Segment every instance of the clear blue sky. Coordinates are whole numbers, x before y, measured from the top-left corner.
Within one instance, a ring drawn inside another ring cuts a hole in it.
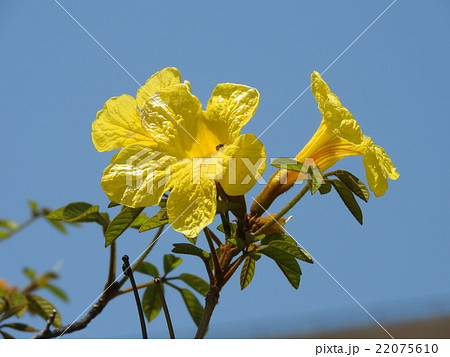
[[[323,76],[359,122],[363,130],[389,153],[402,176],[391,184],[386,195],[362,206],[365,223],[359,226],[335,195],[308,197],[292,211],[295,218],[288,223],[288,231],[381,323],[388,321],[396,302],[415,301],[423,309],[436,297],[450,296],[449,242],[448,133],[450,129],[448,107],[450,48],[450,4],[446,1],[397,1]],[[141,83],[164,66],[179,67],[184,79],[191,81],[193,92],[205,105],[216,83],[233,82],[256,87],[262,96],[258,111],[243,131],[259,135],[307,86],[312,70],[324,71],[344,50],[392,1],[286,1],[282,2],[232,1],[213,2],[207,1],[83,1],[61,0],[62,5]],[[75,200],[99,204],[104,211],[109,201],[100,188],[100,178],[113,153],[97,153],[91,141],[91,123],[108,98],[126,93],[134,95],[139,86],[53,1],[4,1],[0,3],[1,143],[1,194],[0,217],[21,221],[27,219],[27,198],[55,209]],[[242,337],[277,335],[282,331],[313,327],[338,315],[343,325],[357,322],[372,323],[365,313],[318,265],[302,264],[303,276],[299,291],[293,290],[273,262],[265,258],[257,264],[254,282],[241,293],[237,275],[225,288],[212,320],[210,337]],[[70,294],[70,303],[56,302],[65,323],[71,323],[100,293],[106,278],[108,254],[99,227],[92,225],[70,229],[70,234],[63,237],[42,220],[0,245],[0,276],[20,286],[27,283],[20,270],[25,265],[43,272],[62,262],[60,285]],[[316,131],[321,115],[309,90],[261,138],[270,157],[294,156]],[[130,294],[113,301],[88,328],[69,337],[140,337],[136,309]],[[178,336],[191,337],[195,328],[176,291],[168,291],[168,301]],[[152,235],[132,232],[118,238],[118,254],[134,257],[142,252]],[[162,254],[170,250],[173,243],[185,241],[181,235],[169,230],[161,239],[148,259],[161,268]],[[335,168],[347,169],[364,179],[360,156],[341,160]],[[187,256],[177,270],[203,274],[200,262]],[[167,337],[162,314],[149,327],[150,336]],[[272,210],[277,211],[295,192],[289,192]],[[29,317],[31,325],[43,327],[43,320]],[[264,176],[269,178],[274,169],[269,167]],[[255,187],[248,196],[257,194],[261,187]]]

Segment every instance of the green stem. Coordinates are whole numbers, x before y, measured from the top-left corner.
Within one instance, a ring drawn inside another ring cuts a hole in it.
[[[118,296],[133,291],[133,289],[131,286],[130,288],[126,288],[121,290],[117,292],[115,296]],[[149,286],[154,284],[154,282],[153,281],[149,281],[151,282],[144,283],[136,286],[136,290],[137,288],[138,290]]]
[[[105,287],[109,287],[115,280],[116,266],[116,246],[115,241],[113,241],[110,246],[110,258],[109,265],[108,279]]]
[[[254,233],[255,236],[262,234],[268,230],[271,226],[281,218],[292,208],[299,202],[309,189],[309,183],[307,183],[303,188],[285,207],[279,212],[274,216],[272,216],[272,220],[271,220]]]

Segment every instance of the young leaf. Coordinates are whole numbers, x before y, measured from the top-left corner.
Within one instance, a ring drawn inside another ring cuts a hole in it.
[[[168,223],[168,219],[161,219],[157,216],[159,215],[156,215],[146,219],[140,227],[138,232],[142,232],[156,228]]]
[[[255,260],[249,256],[245,259],[240,275],[240,284],[241,290],[242,290],[247,287],[250,283],[254,275],[255,267]]]
[[[0,328],[8,327],[19,331],[30,332],[38,332],[39,330],[32,327],[23,323],[10,323],[8,324],[7,324],[0,326]]]
[[[77,202],[66,205],[62,211],[62,220],[66,222],[87,222],[96,221],[98,218],[98,210],[99,206],[94,206],[88,203],[84,202]]]
[[[363,217],[362,212],[352,192],[345,184],[338,180],[335,179],[330,181],[338,193],[340,197],[349,210],[358,222],[362,225],[363,223]]]
[[[233,223],[230,223],[230,235],[231,237],[234,236],[236,231],[237,225]],[[217,231],[218,230],[223,233],[225,234],[225,231],[222,224],[221,224],[217,227]]]
[[[19,225],[14,221],[10,220],[0,219],[0,227],[3,227],[10,231],[14,231],[18,229]]]
[[[301,271],[300,267],[298,263],[294,257],[284,252],[269,246],[267,246],[260,249],[258,251],[274,260],[289,282],[295,289],[298,289],[300,282]]]
[[[311,256],[304,250],[286,241],[276,240],[274,241],[270,242],[269,247],[282,251],[296,258],[309,263],[313,263]]]
[[[238,237],[231,237],[226,240],[236,246],[242,251],[245,249],[245,242],[241,239]]]
[[[140,213],[130,225],[130,228],[140,229],[140,228],[144,223],[145,221],[149,219],[149,217],[144,213]]]
[[[42,285],[42,288],[44,288],[50,291],[56,296],[60,298],[62,300],[68,303],[69,299],[66,293],[60,288],[52,284],[48,283],[44,285]]]
[[[297,242],[291,237],[284,234],[276,233],[278,234],[271,234],[266,236],[261,240],[261,244],[266,245],[267,245],[271,242],[277,240],[281,240],[286,241],[296,246],[297,246]]]
[[[53,304],[48,301],[40,296],[30,293],[26,295],[26,297],[30,308],[45,320],[48,320],[51,315],[53,310],[56,309]],[[61,327],[61,316],[59,312],[57,312],[53,324],[56,328]]]
[[[108,205],[107,208],[112,208],[118,206],[120,206],[120,204],[116,203],[111,201]]]
[[[342,170],[338,170],[333,174],[337,177],[358,197],[364,201],[368,202],[370,196],[369,191],[365,185],[360,179],[349,172]]]
[[[109,246],[109,245],[123,233],[135,219],[143,210],[143,207],[137,208],[125,207],[110,223],[105,233],[105,247]]]
[[[317,166],[309,166],[308,168],[309,178],[308,180],[310,188],[310,191],[312,195],[319,189],[324,182],[322,175],[319,170]]]
[[[282,157],[283,158],[278,158],[273,160],[271,164],[271,166],[277,167],[278,168],[285,169],[293,171],[306,172],[306,168],[300,163],[294,159]]]
[[[160,277],[158,269],[152,264],[148,262],[141,262],[137,267],[135,271],[141,273],[149,275],[155,277]]]
[[[51,220],[62,220],[62,213],[65,207],[66,206],[62,207],[49,213],[49,214],[45,217]]]
[[[25,267],[24,269],[23,267],[23,272],[28,278],[32,280],[34,279],[36,275],[35,270],[31,269],[32,268]]]
[[[204,296],[206,296],[209,291],[209,285],[206,281],[199,277],[191,274],[185,273],[181,273],[178,278],[184,282],[199,293]]]
[[[163,261],[164,271],[166,275],[182,263],[182,258],[177,257],[171,254],[167,254],[163,256]]]
[[[27,202],[31,210],[33,215],[37,214],[38,208],[38,204],[37,202],[32,200],[28,200]]]
[[[198,300],[192,292],[187,289],[180,289],[180,293],[182,294],[183,299],[190,314],[196,325],[198,326],[202,318],[204,309]]]
[[[185,243],[177,243],[172,245],[175,247],[172,250],[173,253],[185,254],[194,255],[199,257],[203,259],[208,259],[210,256],[210,254],[203,250],[191,244]]]
[[[325,183],[320,186],[319,189],[320,194],[322,195],[326,194],[330,192],[332,187],[330,182],[325,181]]]
[[[16,338],[11,335],[3,331],[0,331],[0,333],[4,339],[14,339]]]
[[[63,224],[59,221],[51,219],[47,219],[48,222],[55,228],[59,231],[64,234],[67,234],[67,230]]]
[[[144,293],[142,300],[142,304],[145,316],[150,323],[160,312],[162,307],[160,298],[156,288],[155,283],[147,287]]]

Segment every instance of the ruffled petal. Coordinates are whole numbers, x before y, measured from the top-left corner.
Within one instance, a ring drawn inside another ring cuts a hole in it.
[[[146,131],[153,139],[157,144],[157,149],[180,158],[186,158],[186,151],[193,145],[198,145],[195,138],[197,131],[197,120],[202,117],[201,104],[197,98],[191,94],[186,84],[177,84],[168,88],[160,89],[158,93],[148,99],[141,109],[142,124]]]
[[[217,135],[223,144],[227,144],[231,143],[239,136],[241,128],[248,122],[255,112],[259,103],[259,94],[256,89],[243,85],[228,83],[224,83],[216,86],[209,100],[206,111],[206,117],[214,126]]]
[[[372,140],[368,138],[366,151],[363,157],[363,162],[366,172],[366,178],[371,189],[377,197],[384,195],[384,194],[388,188],[387,176],[395,181],[399,176],[390,158],[380,146],[374,145]]]
[[[196,237],[200,232],[204,228],[214,220],[217,206],[217,196],[215,182],[204,175],[200,175],[198,183],[194,183],[192,163],[179,170],[177,175],[173,175],[170,184],[173,187],[169,195],[167,203],[167,211],[170,223],[174,230],[182,233],[186,236],[190,238]]]
[[[131,207],[145,207],[158,204],[163,194],[167,189],[167,183],[169,182],[171,171],[177,171],[179,164],[175,158],[169,155],[164,155],[149,148],[143,145],[130,145],[123,149],[113,157],[109,165],[104,171],[101,183],[103,189],[111,201]]]
[[[325,82],[317,71],[314,71],[311,75],[311,89],[314,96],[318,104],[318,108],[320,112],[324,113],[324,103],[331,91],[329,87],[326,82]]]
[[[218,152],[223,160],[223,177],[220,181],[220,184],[228,195],[233,196],[243,195],[249,191],[261,177],[266,167],[266,153],[263,145],[252,133],[239,136],[232,144],[226,146]]]
[[[151,76],[142,87],[139,88],[136,95],[137,106],[141,109],[143,105],[149,97],[153,96],[159,89],[168,87],[177,84],[181,83],[181,76],[179,71],[175,68],[171,67],[167,67]]]
[[[92,139],[95,146],[98,151],[103,151],[112,150],[132,144],[141,144],[149,146],[155,146],[155,142],[151,138],[147,132],[142,127],[139,113],[136,107],[136,102],[134,98],[128,95],[122,95],[122,96],[110,98],[105,104],[102,110],[97,113],[97,118],[92,124]]]

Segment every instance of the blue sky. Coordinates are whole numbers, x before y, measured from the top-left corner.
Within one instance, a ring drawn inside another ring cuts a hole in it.
[[[216,83],[233,82],[256,87],[262,96],[258,110],[243,132],[258,135],[307,88],[312,70],[321,72],[342,55],[322,76],[361,125],[363,132],[387,150],[401,174],[382,198],[372,198],[363,208],[365,225],[359,226],[335,195],[306,197],[293,211],[287,229],[351,295],[383,324],[393,316],[399,303],[407,315],[428,307],[437,298],[450,296],[448,220],[449,191],[445,181],[448,176],[448,109],[450,5],[447,1],[397,1],[351,48],[342,53],[393,1],[242,2],[68,1],[60,2],[140,84],[152,74],[167,66],[177,67],[192,86],[192,91],[205,105]],[[97,153],[91,141],[91,123],[108,98],[126,93],[134,96],[139,86],[53,1],[1,2],[0,7],[1,74],[2,152],[0,217],[24,221],[28,216],[26,200],[33,199],[54,209],[74,201],[86,201],[105,209],[109,201],[100,186],[100,178],[113,153]],[[281,332],[317,326],[338,317],[343,326],[354,323],[376,324],[318,265],[302,264],[303,276],[299,291],[292,289],[274,263],[265,258],[257,263],[254,281],[241,293],[237,275],[223,290],[210,327],[210,337],[234,337],[277,336]],[[70,296],[70,303],[57,303],[65,323],[71,323],[101,293],[106,277],[108,256],[99,227],[91,225],[70,229],[70,235],[62,236],[41,220],[3,243],[0,248],[0,277],[20,286],[27,283],[20,270],[26,265],[42,272],[62,263],[60,284]],[[269,157],[294,156],[314,133],[321,119],[312,94],[307,90],[261,138]],[[91,338],[139,337],[138,319],[131,294],[115,299],[87,329],[66,337]],[[191,337],[195,328],[176,291],[168,292],[168,301],[178,336]],[[150,241],[152,235],[129,232],[118,239],[118,255],[138,256]],[[148,259],[161,268],[162,256],[177,242],[184,242],[184,237],[168,229]],[[360,156],[342,160],[335,166],[365,178]],[[178,271],[204,274],[198,260],[186,256]],[[148,326],[150,337],[167,337],[162,315]],[[271,208],[275,213],[296,193],[291,191]],[[35,326],[44,326],[38,318],[26,319]],[[269,167],[263,177],[269,178],[274,169]],[[257,194],[261,188],[256,186],[247,197]]]

